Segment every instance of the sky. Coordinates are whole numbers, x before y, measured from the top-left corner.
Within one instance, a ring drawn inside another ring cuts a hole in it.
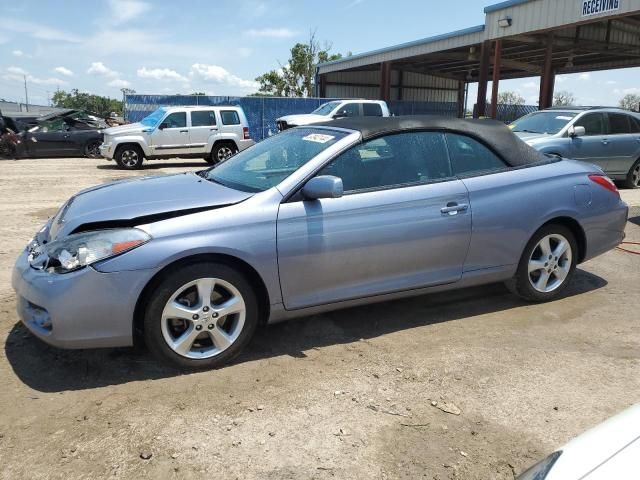
[[[187,93],[202,91],[212,95],[244,95],[256,91],[255,77],[286,63],[292,45],[308,40],[310,30],[315,30],[317,38],[332,45],[332,52],[355,54],[452,31],[484,23],[483,7],[496,1],[462,0],[448,3],[419,0],[325,0],[321,2],[305,0],[173,0],[59,0],[0,0],[0,97],[10,101],[25,101],[23,79],[26,75],[30,102],[43,105],[57,88],[65,90],[75,89],[120,99],[122,87],[134,88],[138,93]],[[640,93],[640,68],[558,76],[556,90],[570,90],[582,105],[614,105],[625,93]],[[539,78],[502,81],[499,90],[517,91],[532,105],[538,101]],[[472,84],[470,91],[473,99],[475,88]]]

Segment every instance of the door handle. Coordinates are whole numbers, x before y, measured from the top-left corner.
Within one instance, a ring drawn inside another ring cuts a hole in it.
[[[451,216],[456,215],[460,212],[464,212],[468,209],[468,205],[466,204],[458,204],[454,202],[449,202],[446,207],[441,208],[441,212],[443,215],[447,215]]]
[[[210,128],[210,131],[214,131],[218,130],[218,127],[214,127]]]
[[[188,130],[181,130],[178,132],[183,133],[188,133]]]
[[[602,144],[604,145],[608,145],[608,141],[609,140],[605,139],[603,141],[602,139]]]

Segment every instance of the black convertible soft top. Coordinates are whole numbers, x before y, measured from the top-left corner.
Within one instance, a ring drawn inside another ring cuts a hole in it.
[[[318,126],[342,128],[361,132],[364,141],[384,134],[397,133],[408,130],[433,130],[459,133],[473,137],[485,144],[493,150],[509,164],[514,167],[550,162],[554,160],[535,150],[519,138],[504,124],[498,121],[485,119],[475,120],[464,120],[455,118],[432,115],[418,115],[414,116],[382,117],[358,117],[346,118],[310,125],[309,127]]]

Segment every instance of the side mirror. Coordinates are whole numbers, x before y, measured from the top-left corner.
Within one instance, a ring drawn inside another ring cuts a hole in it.
[[[335,119],[346,118],[348,115],[343,111],[339,112],[335,113],[332,118]]]
[[[158,129],[161,130],[168,128],[168,124],[163,122],[159,125]]]
[[[585,127],[579,126],[570,126],[568,130],[568,135],[571,137],[578,137],[585,136],[586,132]]]
[[[314,200],[326,198],[340,198],[343,194],[343,183],[341,178],[327,175],[315,177],[308,181],[301,191],[306,200]]]

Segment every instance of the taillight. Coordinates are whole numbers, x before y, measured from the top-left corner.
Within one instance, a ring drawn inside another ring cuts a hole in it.
[[[590,180],[615,194],[620,198],[619,192],[614,182],[610,178],[605,175],[599,174],[590,174],[589,177]]]
[[[243,127],[243,137],[246,141],[247,140],[251,139],[248,127]]]

